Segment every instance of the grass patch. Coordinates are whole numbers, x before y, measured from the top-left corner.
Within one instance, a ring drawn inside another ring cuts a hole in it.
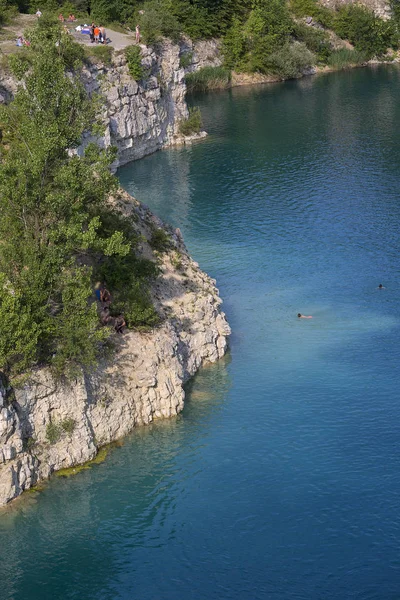
[[[182,135],[187,136],[197,133],[201,132],[202,122],[201,113],[199,107],[189,108],[189,117],[181,122],[179,126],[179,130]]]
[[[203,92],[214,89],[225,89],[229,86],[231,79],[231,72],[226,68],[221,66],[219,67],[205,67],[196,72],[186,74],[186,84],[188,93],[199,92]]]
[[[110,66],[112,62],[112,58],[113,52],[112,47],[104,45],[100,45],[96,46],[85,46],[84,50],[85,58],[91,62],[99,63],[103,63],[108,66]]]
[[[358,65],[365,63],[367,59],[365,54],[356,50],[344,49],[338,49],[340,50],[333,51],[328,59],[327,63],[329,67],[336,69],[344,69],[351,66]]]

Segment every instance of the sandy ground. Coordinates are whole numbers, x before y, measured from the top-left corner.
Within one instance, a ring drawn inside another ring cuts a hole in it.
[[[18,51],[15,41],[18,36],[22,35],[25,29],[35,23],[37,19],[35,15],[30,15],[20,14],[11,24],[4,27],[0,30],[0,53],[9,54]],[[134,35],[124,34],[106,28],[107,37],[110,41],[108,45],[112,47],[116,50],[121,50],[135,43],[135,39]],[[71,32],[75,40],[84,45],[91,46],[89,35],[76,32],[75,27],[81,22],[77,21],[75,24],[65,23]]]

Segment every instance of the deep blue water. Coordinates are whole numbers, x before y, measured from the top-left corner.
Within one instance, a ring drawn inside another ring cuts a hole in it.
[[[229,356],[216,365],[203,369],[188,388],[188,404],[179,418],[138,430],[102,464],[71,479],[53,479],[41,494],[24,499],[0,517],[0,600],[109,600],[394,600],[400,598],[400,453],[399,384],[400,294],[398,247],[400,228],[400,103],[400,71],[394,68],[356,70],[289,83],[210,94],[194,99],[201,108],[209,139],[191,147],[160,152],[119,170],[121,183],[170,223],[181,228],[192,255],[216,279],[233,332]],[[312,315],[314,319],[298,320],[297,312]]]

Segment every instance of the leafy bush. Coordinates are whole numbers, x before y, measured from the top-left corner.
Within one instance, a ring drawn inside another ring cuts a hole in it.
[[[305,69],[315,64],[316,58],[314,54],[308,50],[305,44],[298,42],[293,44],[287,44],[269,56],[269,66],[271,71],[279,75],[284,79],[290,79],[300,76]]]
[[[222,67],[204,67],[198,71],[186,74],[185,78],[188,92],[191,93],[199,91],[204,92],[208,90],[226,88],[229,86],[231,78],[231,73],[227,68],[220,66]]]
[[[343,69],[350,66],[361,64],[366,62],[366,55],[356,50],[347,49],[343,48],[332,52],[328,60],[328,66],[337,69]]]
[[[117,261],[115,256],[108,257],[99,267],[97,275],[100,280],[105,281],[112,293],[113,299],[111,310],[112,316],[124,315],[128,327],[151,327],[159,321],[159,316],[155,310],[148,292],[148,284],[158,276],[159,268],[156,263],[144,258],[138,258],[133,249],[126,256]],[[129,220],[125,221],[125,227],[129,227]],[[121,229],[124,230],[124,224],[121,222]],[[118,214],[117,218],[121,221],[122,217]]]
[[[46,430],[46,437],[48,441],[50,444],[54,444],[58,442],[60,438],[62,433],[62,429],[60,425],[53,422],[51,422],[47,425]]]
[[[155,250],[159,252],[164,252],[168,251],[171,247],[171,242],[170,238],[164,229],[158,228],[153,230],[151,237],[149,241],[150,246]]]
[[[328,35],[325,31],[302,23],[294,23],[293,33],[297,40],[306,44],[307,48],[316,55],[319,63],[327,64],[326,63],[332,51]]]
[[[201,113],[199,107],[189,108],[189,115],[188,119],[181,121],[179,128],[180,133],[185,136],[188,136],[192,134],[198,133],[201,131],[202,123]]]
[[[191,65],[193,58],[193,52],[186,52],[180,55],[180,68],[186,68],[190,65]]]
[[[340,7],[335,17],[334,26],[335,32],[341,37],[350,41],[358,51],[363,52],[369,59],[373,56],[380,56],[386,52],[389,47],[397,47],[398,43],[398,36],[394,21],[385,21],[376,16],[373,12],[364,6],[351,4]]]
[[[123,302],[116,301],[113,305],[113,314],[117,315],[122,313],[129,328],[146,329],[153,327],[160,322],[160,317],[155,309],[146,286],[140,281],[136,281],[134,285],[123,295]]]
[[[141,80],[144,75],[144,70],[141,61],[141,52],[139,46],[128,46],[125,50],[125,54],[130,75],[137,81]]]

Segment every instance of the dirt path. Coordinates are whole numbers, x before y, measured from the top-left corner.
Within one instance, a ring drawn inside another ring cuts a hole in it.
[[[107,44],[116,50],[121,50],[135,43],[135,39],[134,35],[125,34],[111,30],[106,28],[107,39],[111,41]],[[82,34],[76,31],[74,26],[69,24],[67,25],[75,40],[81,44],[87,46],[92,46],[95,44],[91,44],[89,34]]]
[[[0,53],[7,54],[18,52],[18,48],[15,43],[17,37],[23,34],[24,30],[28,27],[33,25],[37,21],[37,17],[33,15],[20,14],[11,24],[4,27],[0,30]],[[117,50],[121,50],[135,43],[135,39],[134,35],[125,34],[111,30],[106,28],[107,37],[110,41],[108,45]],[[91,46],[89,35],[79,33],[74,29],[79,23],[79,20],[75,24],[65,23],[76,41],[81,44],[87,46]]]

